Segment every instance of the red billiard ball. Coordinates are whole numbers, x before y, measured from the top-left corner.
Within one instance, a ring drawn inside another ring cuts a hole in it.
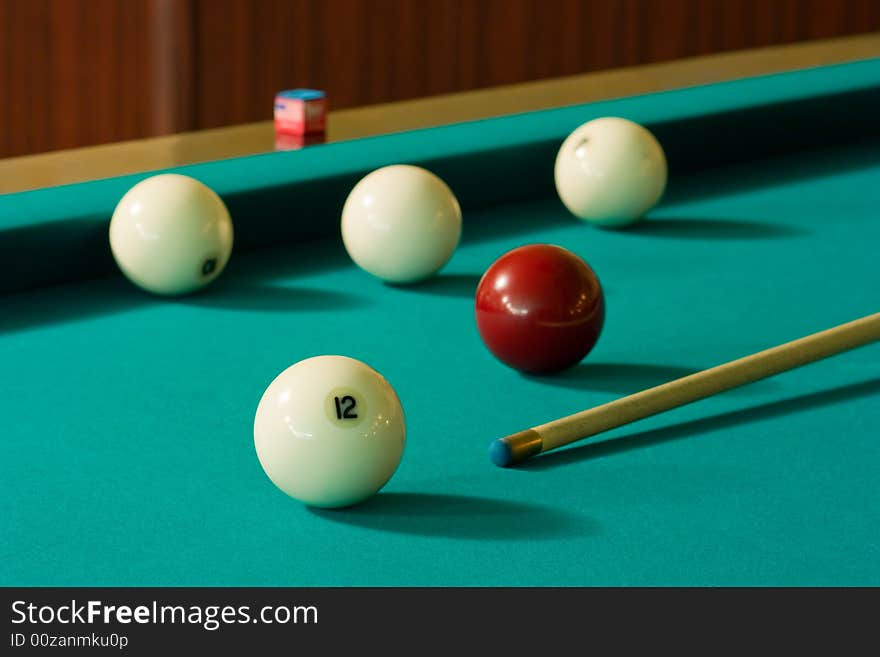
[[[476,292],[475,309],[477,328],[486,346],[499,360],[516,369],[527,373],[546,374],[557,372],[577,364],[591,351],[598,339],[604,322],[605,308],[603,292],[597,276],[586,262],[570,251],[558,246],[543,244],[534,244],[517,248],[503,255],[490,266],[481,279]]]

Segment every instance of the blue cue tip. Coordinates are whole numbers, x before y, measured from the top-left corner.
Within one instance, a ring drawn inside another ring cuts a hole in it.
[[[503,467],[507,467],[512,463],[513,459],[512,451],[510,445],[503,439],[496,439],[491,444],[489,448],[489,458],[496,466]]]

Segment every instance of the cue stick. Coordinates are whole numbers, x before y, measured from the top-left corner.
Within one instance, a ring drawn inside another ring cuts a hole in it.
[[[498,466],[505,467],[614,428],[747,384],[880,340],[880,312],[705,370],[666,383],[496,440],[490,446],[490,459]]]

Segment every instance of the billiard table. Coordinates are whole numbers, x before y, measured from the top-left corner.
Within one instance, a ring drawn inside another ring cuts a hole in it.
[[[491,465],[486,450],[494,439],[879,310],[880,299],[880,58],[854,61],[327,143],[170,167],[211,185],[226,201],[236,228],[235,252],[223,276],[198,295],[164,299],[143,293],[118,274],[107,247],[107,223],[117,201],[146,171],[0,195],[0,411],[0,515],[0,585],[123,586],[599,585],[880,585],[880,348],[874,344],[680,408],[504,470]],[[252,442],[254,413],[265,387],[288,365],[317,354],[343,354],[362,360],[380,371],[396,389],[406,413],[407,443],[400,467],[384,489],[364,504],[341,510],[311,510],[277,490],[261,470]],[[555,376],[525,376],[495,360],[480,341],[474,322],[474,290],[483,271],[504,252],[527,243],[561,244],[590,262],[604,288],[607,318],[598,344],[582,363]],[[359,270],[348,257],[339,238],[339,213],[349,190],[367,171],[396,162],[420,164],[444,178],[460,199],[464,214],[463,240],[443,272],[418,286],[388,286]],[[666,150],[671,174],[665,196],[643,221],[623,231],[596,229],[569,216],[554,192],[553,161],[564,136],[586,120],[605,115],[625,116],[650,128]]]

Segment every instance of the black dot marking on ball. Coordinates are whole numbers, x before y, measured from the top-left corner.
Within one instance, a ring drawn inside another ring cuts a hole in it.
[[[207,276],[211,274],[216,270],[217,264],[217,259],[212,257],[213,258],[206,259],[202,266],[201,271],[204,276]]]
[[[578,150],[583,147],[587,145],[590,141],[588,137],[583,137],[578,143],[575,149],[576,150]]]

